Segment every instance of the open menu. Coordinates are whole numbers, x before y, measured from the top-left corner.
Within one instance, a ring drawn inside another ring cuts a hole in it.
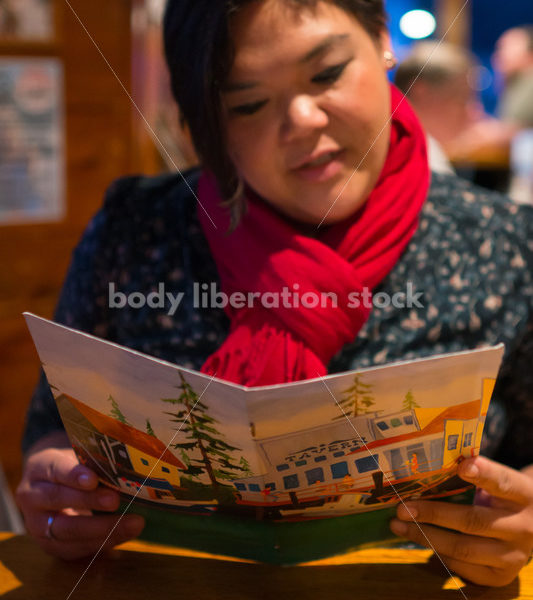
[[[394,542],[388,523],[398,503],[407,499],[453,497],[470,487],[456,475],[458,462],[479,452],[485,418],[503,354],[503,345],[342,373],[299,382],[248,388],[190,370],[29,314],[24,314],[63,422],[79,461],[96,472],[102,483],[122,493],[123,509],[146,517],[145,539],[218,554],[280,564],[292,564],[324,557],[371,544]]]

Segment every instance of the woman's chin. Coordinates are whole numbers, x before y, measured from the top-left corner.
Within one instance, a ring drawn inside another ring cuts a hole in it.
[[[314,222],[324,225],[331,225],[342,221],[350,217],[358,211],[364,204],[368,196],[367,186],[356,181],[352,180],[346,185],[347,179],[343,179],[340,186],[338,185],[318,199],[316,207],[312,212]]]
[[[335,224],[347,219],[357,212],[364,203],[365,198],[357,198],[349,201],[341,196],[336,196],[323,198],[315,204],[313,202],[309,202],[307,207],[302,210],[292,211],[290,215],[284,211],[289,218],[297,223],[316,228]]]

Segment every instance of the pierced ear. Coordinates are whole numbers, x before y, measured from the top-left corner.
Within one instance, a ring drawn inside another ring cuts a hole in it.
[[[379,42],[382,52],[389,52],[394,54],[391,38],[388,29],[383,29],[380,34],[379,38]]]
[[[398,62],[393,50],[392,44],[389,32],[386,28],[380,33],[379,43],[380,49],[382,53],[383,57],[383,61],[385,66],[388,70],[392,69],[396,66]]]
[[[388,50],[384,52],[383,56],[386,68],[390,70],[396,67],[398,63],[398,61],[396,57],[392,52]]]

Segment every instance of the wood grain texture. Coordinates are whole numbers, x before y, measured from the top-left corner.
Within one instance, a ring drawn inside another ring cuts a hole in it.
[[[476,599],[491,600],[533,599],[533,565],[526,567],[517,580],[504,588],[487,588],[462,584],[461,590],[451,581],[441,564],[430,558],[431,552],[424,550],[365,550],[323,561],[317,566],[279,567],[210,558],[199,558],[198,553],[135,542],[130,542],[95,561],[72,595],[77,600],[112,598],[134,600],[138,598],[193,598],[197,600],[278,600],[302,598],[317,600],[345,600],[357,598],[368,600],[434,600]],[[12,600],[39,598],[65,600],[82,575],[88,564],[88,560],[66,563],[46,555],[28,537],[0,535],[0,597]]]
[[[113,74],[65,2],[57,2],[59,32],[53,44],[45,47],[3,44],[0,54],[23,56],[55,56],[63,63],[65,92],[67,214],[64,220],[56,223],[9,226],[0,226],[0,456],[8,481],[13,489],[20,477],[21,467],[20,441],[26,408],[38,376],[39,363],[21,313],[28,310],[50,318],[71,256],[71,252],[88,221],[101,205],[104,191],[113,179],[131,172],[131,143],[133,126],[131,103]],[[131,57],[130,0],[70,0],[71,5],[126,88],[130,89]]]
[[[439,39],[445,36],[447,42],[460,46],[469,47],[471,40],[471,31],[472,11],[471,2],[466,3],[465,0],[438,0],[436,7],[438,28],[437,32]]]

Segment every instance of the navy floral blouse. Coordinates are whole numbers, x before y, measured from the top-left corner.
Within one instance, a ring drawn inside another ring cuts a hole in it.
[[[375,291],[393,294],[410,283],[414,292],[423,292],[418,304],[410,308],[376,307],[358,336],[329,363],[330,373],[504,342],[507,349],[487,420],[482,452],[516,468],[533,463],[533,253],[533,208],[519,206],[498,195],[477,188],[453,176],[434,175],[429,195],[422,211],[419,228],[396,266]],[[196,215],[197,203],[189,187],[195,191],[200,171],[192,170],[186,173],[187,184],[179,175],[167,175],[154,178],[130,177],[117,180],[108,190],[103,207],[88,226],[74,254],[55,314],[55,321],[187,367],[199,369],[208,356],[224,341],[230,324],[222,309],[200,308],[194,301],[194,286],[215,283],[220,290],[218,273]],[[62,426],[43,373],[28,411],[23,447],[25,451],[42,436]],[[110,305],[110,291],[126,294],[160,292],[183,295],[183,300],[172,315],[170,302],[159,308],[120,308]]]

